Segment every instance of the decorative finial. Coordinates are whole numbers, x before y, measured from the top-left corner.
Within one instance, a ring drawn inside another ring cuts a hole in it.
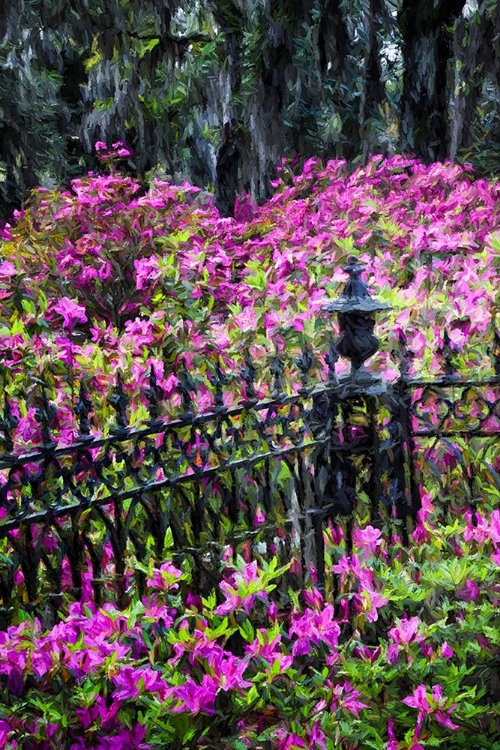
[[[360,277],[366,267],[353,256],[349,256],[344,270],[348,273],[349,279],[346,283],[342,294],[337,300],[327,305],[324,309],[328,312],[337,312],[339,321],[341,336],[336,345],[336,349],[339,354],[351,361],[350,379],[369,383],[377,379],[364,369],[364,362],[379,350],[379,342],[373,333],[375,322],[375,313],[384,309],[389,309],[389,305],[379,302],[372,298],[366,285]]]

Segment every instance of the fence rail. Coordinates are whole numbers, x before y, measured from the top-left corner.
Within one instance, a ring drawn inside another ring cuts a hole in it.
[[[109,400],[116,412],[116,424],[108,436],[92,436],[92,398],[82,382],[74,411],[79,423],[79,437],[69,445],[59,445],[52,430],[58,413],[42,381],[38,385],[36,418],[40,427],[40,442],[24,452],[17,451],[12,437],[16,426],[13,404],[6,397],[0,425],[0,478],[0,617],[6,625],[22,604],[37,611],[48,605],[55,614],[64,590],[79,598],[90,589],[97,603],[110,595],[123,602],[132,579],[141,590],[150,557],[172,554],[190,559],[200,584],[210,579],[225,545],[295,560],[292,573],[301,581],[312,564],[316,569],[320,588],[328,578],[324,545],[325,524],[345,518],[348,544],[351,523],[358,517],[408,541],[420,508],[420,485],[432,485],[459,510],[500,489],[500,340],[495,330],[492,338],[493,376],[482,380],[460,379],[453,370],[453,352],[445,335],[442,350],[443,376],[431,381],[408,377],[411,356],[401,336],[399,379],[390,384],[364,370],[364,363],[379,347],[373,333],[376,312],[383,307],[371,298],[360,277],[362,268],[352,260],[347,267],[350,279],[341,298],[329,308],[339,314],[341,338],[326,354],[327,379],[311,384],[312,352],[305,347],[298,361],[302,387],[294,395],[285,391],[284,364],[277,355],[273,361],[271,397],[258,399],[255,387],[256,369],[248,354],[241,375],[243,400],[230,408],[223,404],[226,375],[218,364],[213,372],[213,408],[196,414],[194,385],[187,371],[178,374],[182,406],[176,419],[161,417],[161,393],[152,367],[146,395],[149,418],[143,427],[129,426],[128,400],[120,374]],[[334,368],[339,355],[351,359],[351,375],[338,379]]]

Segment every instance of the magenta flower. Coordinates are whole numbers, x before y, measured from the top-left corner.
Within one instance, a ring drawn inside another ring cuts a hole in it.
[[[52,309],[63,317],[63,327],[72,330],[75,324],[88,322],[85,307],[79,304],[74,300],[67,297],[62,297]]]
[[[242,603],[242,599],[234,588],[226,581],[223,581],[218,585],[224,595],[225,601],[214,610],[216,615],[227,615],[239,608]]]
[[[179,585],[178,581],[183,578],[183,573],[170,562],[167,562],[160,565],[160,567],[154,569],[152,577],[147,579],[147,584],[150,588],[162,590],[166,591],[170,589],[178,589]]]
[[[417,708],[419,711],[419,715],[426,716],[431,712],[431,707],[427,698],[426,687],[421,683],[414,691],[412,695],[402,700],[404,704],[410,707]]]
[[[158,258],[155,256],[150,256],[152,257],[139,259],[134,261],[134,266],[136,274],[136,286],[137,290],[141,290],[146,289],[151,282],[160,278],[161,272]]]
[[[201,685],[195,682],[192,678],[188,678],[185,684],[173,688],[173,696],[179,703],[171,710],[175,713],[179,713],[187,711],[194,715],[201,712],[211,714],[215,712],[214,704],[219,684],[219,679],[208,675],[204,675],[202,679]]]
[[[460,727],[452,722],[450,716],[452,712],[457,707],[454,705],[446,707],[448,701],[443,695],[443,691],[440,685],[433,686],[432,691],[432,706],[427,695],[426,687],[421,684],[414,691],[412,695],[402,700],[403,703],[418,710],[417,728],[421,725],[423,720],[428,716],[432,716],[440,725],[450,729],[459,729]]]
[[[9,734],[11,734],[15,731],[8,721],[0,719],[0,748],[5,748],[9,747],[13,748],[17,748],[18,746],[17,742],[12,738],[9,742]]]
[[[313,607],[318,610],[322,608],[324,604],[324,597],[322,593],[315,587],[313,587],[312,591],[305,589],[302,593],[304,600],[309,606]]]
[[[279,727],[273,733],[277,741],[276,746],[276,750],[301,750],[308,747],[306,741],[293,732],[290,732],[286,729]]]
[[[354,648],[353,652],[357,657],[370,662],[373,663],[378,659],[381,653],[380,645],[372,650],[366,646],[358,646]]]
[[[166,682],[160,678],[159,673],[148,666],[139,668],[128,665],[120,666],[120,672],[116,675],[112,675],[112,681],[118,689],[113,692],[114,698],[118,701],[122,701],[135,698],[142,692],[155,692],[160,694],[163,700],[174,691],[168,687]]]
[[[330,521],[328,521],[328,529],[332,537],[332,541],[334,545],[339,545],[341,542],[344,536],[342,528],[340,525],[335,525]]]
[[[97,141],[94,147],[98,157],[102,161],[107,161],[118,158],[126,158],[131,156],[132,152],[123,141],[118,141],[112,144],[112,146],[108,148],[107,144],[101,141]]]
[[[443,658],[449,658],[453,657],[454,653],[450,646],[448,645],[446,641],[444,641],[441,646],[440,652],[440,656]]]
[[[210,662],[214,670],[214,676],[218,676],[220,688],[225,692],[235,689],[239,691],[246,687],[251,687],[253,683],[243,678],[243,674],[247,670],[248,666],[247,660],[238,658],[228,653],[222,660],[218,655]]]
[[[341,630],[339,625],[334,618],[334,610],[333,605],[329,604],[319,611],[308,608],[301,614],[296,612],[292,614],[292,619],[289,631],[289,637],[296,636],[297,639],[292,646],[292,655],[296,655],[308,653],[311,647],[311,642],[316,645],[323,643],[329,647],[335,656]]]
[[[254,527],[258,527],[260,524],[265,523],[266,519],[266,517],[260,506],[258,506],[255,512],[254,519]]]
[[[465,601],[475,601],[479,596],[480,590],[476,583],[467,578],[464,588],[460,590],[457,590],[457,597]]]
[[[388,736],[389,740],[385,750],[398,750],[398,742],[394,733],[394,720],[390,719],[388,722]]]
[[[332,566],[332,571],[338,575],[340,575],[340,586],[343,587],[347,579],[351,572],[354,572],[354,558],[351,563],[351,557],[343,555],[339,560],[338,563]]]
[[[121,158],[126,158],[132,155],[132,151],[127,147],[124,141],[119,141],[112,144],[112,149],[115,155]]]
[[[381,530],[369,525],[362,529],[356,527],[353,534],[353,539],[354,543],[358,549],[364,549],[365,555],[376,554],[378,550],[379,550],[383,540]]]
[[[225,601],[215,609],[215,613],[225,615],[241,607],[248,614],[253,606],[257,595],[266,601],[268,600],[268,596],[266,592],[266,580],[259,570],[256,561],[244,564],[241,571],[236,571],[232,573],[228,581],[223,581],[218,585],[225,597]]]
[[[8,241],[12,240],[12,236],[10,232],[11,226],[8,222],[4,222],[0,221],[0,238]]]
[[[450,716],[453,710],[457,707],[454,705],[448,708],[446,712],[441,709],[447,704],[447,699],[444,697],[442,687],[438,685],[432,687],[432,695],[433,701],[437,704],[437,708],[434,713],[434,718],[438,723],[446,728],[455,730],[461,728],[452,722]]]
[[[434,714],[435,720],[442,726],[449,729],[455,730],[459,730],[460,726],[452,722],[450,717],[451,713],[455,709],[452,706],[446,713],[440,710],[436,710]]]
[[[418,626],[422,623],[418,617],[412,617],[408,619],[404,618],[398,621],[396,626],[392,628],[388,631],[388,635],[393,639],[395,643],[406,646],[412,642],[419,642],[425,639],[423,635],[417,635]]]
[[[308,735],[308,748],[320,748],[320,750],[327,750],[327,745],[326,743],[327,739],[325,734],[321,728],[320,721],[314,722]]]
[[[271,667],[278,662],[281,674],[293,665],[293,656],[287,656],[282,653],[281,648],[281,636],[279,633],[271,640],[271,632],[265,629],[258,629],[259,636],[251,643],[247,645],[245,649],[247,654],[252,655],[260,655],[268,664]],[[268,666],[265,673],[269,674],[270,670]]]
[[[345,709],[359,718],[359,711],[369,706],[358,699],[362,694],[346,681],[342,685],[340,684],[335,685],[333,689],[333,701],[330,708],[331,712],[335,713],[338,708]]]
[[[364,613],[368,621],[373,622],[378,621],[378,610],[382,607],[386,605],[388,601],[378,592],[366,586],[361,592],[360,599],[360,611]]]
[[[3,261],[0,265],[0,278],[9,278],[18,274],[19,272],[11,261]]]

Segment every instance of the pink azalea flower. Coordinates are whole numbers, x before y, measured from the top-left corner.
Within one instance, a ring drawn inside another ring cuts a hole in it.
[[[447,643],[445,640],[441,646],[440,652],[440,656],[443,658],[449,658],[453,657],[454,653],[453,651]]]
[[[378,610],[389,602],[377,592],[370,588],[364,588],[361,592],[361,610],[365,615],[369,622],[376,622],[378,619]]]
[[[141,290],[146,289],[151,282],[161,277],[161,272],[158,258],[155,256],[150,256],[152,257],[138,259],[134,261],[134,266],[136,274],[136,286],[137,290]]]
[[[252,655],[258,655],[265,659],[267,663],[272,667],[278,661],[280,668],[280,673],[285,671],[293,664],[293,657],[284,655],[281,650],[281,635],[279,634],[271,641],[269,641],[270,635],[269,631],[264,629],[259,629],[260,637],[256,638],[252,643],[246,646],[246,653]],[[269,667],[265,672],[269,674]]]
[[[463,589],[457,591],[457,597],[463,600],[468,601],[475,601],[479,596],[480,590],[476,583],[467,578],[465,585]]]
[[[63,318],[63,326],[71,331],[75,324],[88,322],[85,307],[79,304],[74,300],[67,297],[63,297],[53,307],[54,311],[61,315]]]
[[[370,662],[373,663],[379,658],[381,651],[380,645],[372,650],[366,646],[356,646],[353,652],[357,657]]]
[[[246,659],[237,658],[231,654],[226,655],[222,660],[218,653],[215,658],[209,661],[214,669],[214,676],[218,675],[220,688],[225,692],[235,689],[239,691],[246,687],[251,687],[253,683],[243,678],[243,674],[248,669],[248,663]]]
[[[406,646],[412,642],[420,642],[424,640],[424,636],[416,634],[421,622],[418,617],[400,619],[395,627],[391,628],[388,632],[389,637],[393,639],[394,642],[403,646]]]
[[[366,708],[369,706],[358,699],[361,693],[347,682],[344,682],[342,685],[336,684],[333,690],[333,701],[330,709],[332,713],[335,713],[338,708],[342,708],[352,713],[359,718],[359,712],[362,708]]]
[[[343,555],[339,560],[338,563],[332,566],[332,571],[338,575],[340,575],[340,586],[343,587],[349,574],[351,573],[352,568],[351,561],[351,557]]]
[[[273,734],[277,741],[276,748],[278,750],[302,750],[302,748],[307,748],[306,741],[297,735],[298,734],[288,732],[288,730],[280,727],[273,732]]]
[[[184,574],[170,562],[165,563],[161,564],[159,568],[154,569],[152,577],[147,580],[147,584],[150,588],[163,590],[178,589],[179,585],[178,582]]]
[[[296,636],[297,638],[292,647],[292,653],[294,656],[306,653],[310,650],[310,643],[317,645],[324,643],[336,654],[336,648],[341,631],[339,625],[334,618],[334,610],[333,605],[328,604],[320,611],[314,610],[307,608],[302,615],[296,612],[292,614],[292,618],[289,631],[289,637]]]
[[[421,684],[414,691],[412,695],[402,700],[402,702],[408,706],[418,709],[421,716],[427,716],[432,710],[427,698],[426,687]]]
[[[179,703],[171,710],[175,713],[179,713],[187,711],[191,714],[195,715],[201,712],[211,714],[215,712],[214,705],[215,699],[219,685],[219,679],[208,675],[204,675],[200,684],[196,683],[193,679],[188,678],[184,684],[174,688],[173,696]]]
[[[314,587],[312,591],[305,589],[302,593],[305,602],[312,607],[317,609],[321,609],[324,604],[324,597],[322,593],[318,589]]]
[[[316,721],[312,726],[308,738],[308,748],[320,748],[320,750],[327,750],[327,739],[325,734],[321,728],[320,722]]]
[[[144,691],[161,693],[163,699],[173,691],[168,687],[166,682],[160,678],[159,674],[150,667],[144,667],[138,668],[128,665],[122,665],[118,674],[112,676],[112,681],[118,689],[114,691],[113,696],[118,701],[123,701],[135,698]]]
[[[376,553],[379,549],[382,543],[382,532],[370,525],[362,529],[356,527],[353,534],[353,542],[359,549],[363,549],[367,555]]]
[[[390,719],[388,722],[388,736],[389,740],[385,750],[398,750],[398,742],[395,736],[394,731],[394,720]]]
[[[442,688],[439,684],[432,687],[432,707],[429,702],[425,685],[420,684],[414,691],[413,695],[402,700],[402,702],[411,707],[416,708],[419,710],[417,725],[419,728],[424,718],[431,716],[441,725],[449,729],[459,729],[460,727],[452,722],[450,716],[452,712],[456,708],[455,704],[444,710],[447,700],[444,696]]]
[[[436,710],[434,714],[435,720],[442,726],[448,729],[459,730],[460,726],[452,722],[450,715],[453,708],[450,708],[446,713],[440,710]]]
[[[9,230],[11,229],[11,225],[10,224],[6,222],[2,224],[2,222],[0,222],[0,238],[4,239],[8,241],[12,240],[12,236]]]
[[[265,523],[266,519],[266,517],[264,513],[260,507],[257,507],[254,517],[254,527],[258,527],[260,524]]]
[[[0,277],[9,278],[18,274],[19,272],[11,261],[3,261],[0,265]]]

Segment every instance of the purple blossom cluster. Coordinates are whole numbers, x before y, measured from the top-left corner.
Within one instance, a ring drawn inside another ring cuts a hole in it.
[[[106,434],[114,420],[107,398],[119,370],[130,402],[131,425],[145,420],[145,388],[153,366],[162,414],[175,417],[180,407],[179,370],[198,373],[197,408],[204,411],[215,404],[206,362],[218,361],[230,374],[241,370],[247,348],[256,364],[256,397],[270,394],[266,371],[276,350],[295,356],[305,342],[317,353],[326,347],[333,323],[322,311],[346,279],[342,266],[353,251],[366,266],[369,284],[392,308],[379,325],[384,347],[371,364],[390,379],[397,371],[391,354],[402,333],[413,356],[413,372],[436,373],[442,364],[438,354],[446,327],[459,372],[491,372],[486,340],[495,321],[500,247],[498,185],[474,177],[468,168],[449,163],[426,166],[414,158],[374,156],[352,172],[341,159],[323,164],[309,159],[297,175],[283,162],[273,197],[260,207],[242,198],[232,219],[221,218],[209,197],[189,184],[178,186],[156,179],[146,193],[137,181],[116,171],[116,164],[130,155],[125,143],[95,145],[110,173],[74,179],[69,190],[40,190],[0,233],[0,339],[5,385],[17,423],[11,432],[16,452],[24,452],[42,441],[35,406],[17,396],[30,390],[26,373],[48,376],[57,415],[51,428],[58,443],[71,443],[78,435],[74,406],[75,382],[88,377],[94,398],[92,417],[94,436]],[[69,566],[62,569],[61,621],[49,628],[19,608],[15,625],[0,633],[0,748],[24,750],[124,750],[178,747],[278,748],[410,750],[439,746],[467,750],[473,735],[481,747],[492,747],[498,733],[498,693],[493,672],[500,656],[499,586],[500,532],[498,457],[490,454],[481,476],[488,478],[487,502],[456,514],[449,526],[439,514],[440,489],[421,488],[421,506],[410,549],[372,525],[350,529],[331,523],[325,531],[326,591],[305,584],[299,591],[283,589],[277,559],[242,560],[227,550],[220,560],[222,580],[210,594],[191,587],[188,570],[168,559],[151,559],[149,570],[140,570],[131,555],[122,581],[130,602],[121,609],[109,602],[96,606],[90,570],[82,571],[82,600],[71,603]],[[459,459],[453,450],[431,448],[427,457],[453,482]],[[434,426],[440,422],[437,401],[416,392],[419,412]],[[228,378],[222,398],[227,407],[248,395],[237,378]],[[116,575],[111,545],[102,543],[103,575],[111,590]],[[58,540],[33,528],[31,543],[53,553]],[[21,530],[11,532],[12,547],[0,541],[0,554],[7,558],[23,541]],[[140,600],[132,586],[136,573],[145,576],[147,592]],[[21,602],[27,595],[22,568],[13,580]],[[286,373],[291,389],[302,387],[292,363]],[[474,399],[466,413],[478,419],[485,405]],[[319,357],[314,365],[319,379],[327,374]],[[256,528],[266,521],[261,508],[255,516]],[[498,426],[498,417],[491,412],[485,425]]]
[[[224,553],[223,578],[217,591],[205,598],[189,587],[189,573],[167,561],[149,566],[146,595],[122,610],[110,603],[99,607],[90,599],[69,605],[66,618],[45,631],[37,618],[24,620],[0,633],[0,689],[3,695],[0,722],[0,748],[24,748],[18,739],[25,736],[36,750],[65,746],[73,750],[150,749],[194,737],[251,748],[259,736],[280,750],[305,747],[326,750],[336,742],[352,750],[363,748],[363,737],[372,734],[380,750],[420,750],[432,737],[459,749],[472,720],[486,727],[489,705],[483,688],[459,677],[472,654],[483,666],[500,654],[498,631],[493,627],[500,602],[498,575],[500,547],[500,511],[477,513],[452,527],[435,527],[429,542],[422,534],[410,551],[397,543],[390,546],[373,527],[356,528],[352,553],[347,555],[342,527],[332,527],[324,534],[332,562],[327,581],[338,580],[338,595],[309,586],[299,593],[291,592],[288,606],[272,593],[284,571],[273,561],[259,563]],[[435,519],[430,498],[423,524],[429,527]]]
[[[76,433],[72,388],[59,371],[70,368],[75,380],[87,377],[97,401],[92,418],[96,435],[109,428],[111,411],[105,401],[118,370],[123,374],[133,424],[144,419],[144,395],[151,367],[156,371],[162,412],[174,416],[181,403],[175,374],[183,367],[197,374],[197,407],[204,411],[215,404],[206,362],[219,361],[228,373],[241,370],[247,348],[257,366],[255,392],[260,398],[270,394],[269,366],[276,347],[293,361],[304,342],[316,353],[324,352],[334,322],[322,308],[338,294],[346,277],[342,269],[347,256],[354,252],[365,265],[368,284],[391,308],[380,321],[379,335],[384,345],[369,366],[394,379],[398,367],[392,355],[401,332],[405,334],[415,373],[437,373],[443,364],[438,353],[446,328],[459,372],[492,371],[487,348],[494,326],[499,248],[499,185],[474,177],[468,168],[449,163],[426,166],[414,158],[373,156],[366,165],[350,172],[342,159],[323,164],[309,160],[297,175],[284,162],[274,195],[263,206],[241,203],[247,209],[233,219],[221,218],[210,197],[188,183],[178,186],[156,178],[147,192],[131,177],[118,172],[74,179],[69,190],[35,190],[30,202],[3,231],[0,240],[0,344],[12,381],[9,385],[12,397],[24,386],[23,373],[52,371],[53,398],[59,411],[53,434],[60,443],[71,443]],[[18,414],[13,440],[20,451],[37,439],[38,427],[33,410]],[[224,389],[224,403],[229,406],[246,395],[238,378],[230,378]],[[298,371],[291,363],[286,379],[291,390],[302,387]],[[327,368],[318,355],[312,365],[316,378],[324,378]],[[108,152],[124,156],[125,146],[118,142]],[[339,374],[348,364],[341,361],[336,366]],[[98,153],[107,154],[103,144],[98,144]]]

